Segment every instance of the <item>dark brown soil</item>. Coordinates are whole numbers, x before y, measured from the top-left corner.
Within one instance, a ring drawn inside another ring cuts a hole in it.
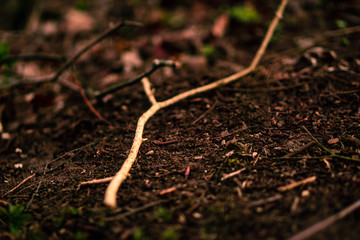
[[[286,11],[283,21],[260,65],[254,73],[234,83],[184,101],[162,110],[152,117],[145,127],[144,136],[148,140],[143,143],[130,175],[119,190],[116,210],[109,209],[102,204],[107,183],[79,186],[80,182],[113,176],[121,167],[131,146],[138,117],[151,106],[139,82],[106,96],[104,101],[93,102],[95,107],[111,126],[98,119],[89,109],[79,93],[58,83],[30,84],[1,89],[1,122],[4,128],[0,142],[0,204],[5,211],[12,205],[22,205],[31,217],[16,235],[11,230],[9,217],[1,216],[0,239],[265,239],[285,239],[340,211],[360,198],[360,51],[359,32],[327,32],[338,30],[342,22],[349,27],[360,25],[360,6],[354,1],[316,1],[293,1]],[[49,53],[70,57],[85,43],[97,36],[108,27],[109,23],[123,17],[144,22],[143,28],[127,27],[110,36],[88,53],[75,64],[76,71],[85,88],[102,91],[113,84],[109,76],[116,76],[116,82],[132,78],[150,68],[153,58],[163,58],[181,61],[183,65],[180,70],[160,69],[150,77],[158,100],[164,100],[181,92],[216,80],[240,70],[249,64],[263,36],[277,6],[278,1],[244,1],[258,10],[262,20],[246,24],[232,19],[223,37],[215,37],[210,33],[216,19],[237,1],[178,1],[170,4],[166,1],[145,1],[144,5],[131,1],[107,1],[88,1],[87,12],[96,23],[91,31],[70,33],[63,17],[73,5],[66,1],[45,7],[39,21],[40,27],[50,20],[56,25],[55,32],[48,35],[40,31],[0,32],[1,40],[7,40],[11,55]],[[360,211],[356,210],[346,217],[315,235],[312,239],[357,239],[360,234]],[[10,66],[2,66],[0,78],[12,80],[14,71],[21,75],[23,67],[33,63],[42,74],[55,71],[61,64],[47,60],[35,61],[19,61]],[[313,181],[288,189],[280,188],[311,177]],[[125,52],[132,56],[121,62]],[[73,82],[70,74],[63,79]],[[300,148],[312,142],[306,150]],[[13,189],[29,177],[19,188]],[[226,175],[239,170],[234,176]]]

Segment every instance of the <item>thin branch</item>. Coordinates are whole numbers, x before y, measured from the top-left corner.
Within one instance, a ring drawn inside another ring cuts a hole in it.
[[[149,76],[158,69],[162,67],[170,67],[174,68],[180,65],[176,62],[169,60],[163,60],[155,59],[153,62],[152,67],[144,73],[138,76],[133,79],[130,79],[126,81],[124,81],[114,86],[113,86],[99,94],[95,95],[96,98],[99,99],[103,97],[108,94],[112,93],[127,86],[129,86],[138,82],[144,78]]]
[[[277,188],[278,191],[282,191],[281,192],[290,190],[302,185],[312,182],[316,181],[316,176],[312,176],[312,177],[307,178],[300,181],[296,182],[280,187]]]
[[[84,181],[79,184],[79,188],[80,187],[84,185],[96,184],[109,182],[114,178],[112,177],[108,177],[106,178],[100,179],[96,179],[88,181]]]
[[[282,157],[285,158],[289,158],[294,156],[308,149],[314,145],[315,143],[315,141],[312,141],[303,146],[298,149],[294,150],[293,152],[289,153]]]
[[[10,55],[4,58],[0,59],[0,66],[4,64],[9,63],[16,61],[27,61],[42,60],[59,62],[63,62],[66,60],[65,57],[58,56],[53,54],[36,54],[32,55]]]
[[[4,194],[4,196],[9,194],[10,193],[14,191],[27,181],[32,178],[37,174],[35,173],[31,175],[26,178],[13,188]]]
[[[26,211],[28,210],[34,199],[38,194],[40,188],[42,183],[42,181],[40,181],[35,191],[32,195],[31,198],[27,204],[25,210]]]
[[[47,75],[33,78],[25,79],[16,82],[5,87],[5,89],[12,88],[22,84],[33,84],[45,82],[55,82],[63,73],[66,70],[71,66],[86,52],[95,45],[103,40],[108,36],[120,28],[124,26],[138,26],[136,27],[142,26],[142,24],[138,22],[132,21],[121,21],[121,22],[105,31],[95,39],[93,40],[82,49],[64,63],[57,71],[57,72]]]
[[[282,199],[282,195],[278,194],[275,194],[275,195],[268,198],[254,201],[251,202],[246,205],[248,207],[256,207],[270,203],[277,201],[281,199]]]
[[[327,228],[336,222],[342,219],[359,208],[360,208],[360,200],[358,200],[352,204],[339,212],[315,224],[304,230],[289,238],[287,239],[290,240],[302,240],[307,239],[317,233]]]
[[[360,26],[356,26],[352,27],[345,28],[329,31],[324,32],[324,33],[319,35],[318,38],[331,37],[336,37],[344,35],[346,35],[354,33],[360,32]]]
[[[305,156],[293,157],[284,157],[286,156],[280,157],[275,157],[269,158],[267,159],[276,160],[299,160],[304,159],[309,160],[334,159],[340,159],[357,162],[360,162],[360,159],[353,158],[345,156],[343,156],[335,154],[331,154],[331,155],[318,156],[312,157]]]
[[[92,113],[95,115],[102,121],[109,125],[111,125],[111,123],[104,118],[94,107],[88,99],[83,88],[75,73],[73,69],[72,71],[72,74],[75,81],[79,88],[80,93],[86,104]]]
[[[259,62],[264,54],[276,27],[283,14],[285,7],[287,4],[288,0],[282,0],[278,9],[269,27],[261,45],[256,54],[249,67],[244,70],[214,82],[179,94],[169,99],[162,102],[157,102],[154,104],[139,118],[132,146],[128,157],[123,164],[120,170],[116,174],[108,186],[105,193],[104,202],[108,207],[116,207],[116,195],[121,184],[126,178],[135,160],[142,142],[144,141],[142,137],[145,124],[157,111],[192,96],[212,90],[235,81],[244,76],[254,71]],[[143,86],[146,87],[145,92],[150,91],[149,86]]]
[[[335,154],[330,150],[320,143],[308,130],[304,125],[303,128],[316,143],[320,148],[327,152],[331,155],[334,156]]]
[[[142,79],[142,83],[144,87],[145,92],[147,96],[148,97],[150,102],[154,105],[158,102],[157,101],[154,95],[152,90],[151,89],[151,84],[148,78],[146,77],[145,77]]]
[[[56,81],[59,76],[67,69],[72,65],[86,52],[95,45],[103,40],[109,35],[116,31],[120,28],[124,26],[142,26],[142,24],[138,22],[130,21],[121,21],[121,22],[109,29],[104,32],[95,39],[92,41],[71,58],[61,67],[60,68],[55,75],[51,80],[52,81]]]
[[[93,145],[106,138],[107,137],[100,139],[99,139],[92,142],[88,144],[72,150],[67,152],[52,160],[47,163],[44,168],[43,172],[38,171],[34,173],[26,178],[13,188],[4,194],[4,196],[9,194],[16,190],[17,189],[26,182],[37,175],[42,173],[44,175],[53,171],[59,168],[59,166],[53,169],[47,170],[49,165],[60,160],[61,159],[70,154],[86,148]],[[73,158],[76,154],[74,154],[74,155],[70,157],[71,158],[66,161],[68,161]],[[64,164],[60,164],[61,167]]]
[[[246,168],[243,168],[238,170],[225,175],[221,178],[221,181],[223,181],[227,179],[237,175],[246,170]]]
[[[216,100],[214,104],[206,111],[202,114],[196,119],[191,123],[194,125],[203,118],[209,113],[214,110],[215,106],[217,105],[218,101]]]

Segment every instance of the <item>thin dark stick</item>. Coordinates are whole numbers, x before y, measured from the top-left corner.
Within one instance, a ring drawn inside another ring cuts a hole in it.
[[[27,204],[25,210],[26,211],[28,210],[33,201],[35,197],[36,196],[37,196],[42,183],[42,181],[40,181],[35,191],[32,195],[30,200]]]
[[[57,81],[57,80],[63,72],[76,62],[80,57],[92,47],[120,28],[124,26],[142,26],[142,24],[138,22],[132,21],[121,21],[120,23],[102,33],[102,34],[95,39],[93,40],[81,50],[68,60],[60,67],[56,73],[52,73],[48,75],[32,78],[22,80],[6,86],[1,88],[2,90],[12,88],[22,84],[30,84],[48,82],[53,82]]]
[[[330,150],[320,143],[309,131],[304,125],[303,128],[316,143],[319,147],[330,154],[330,155],[334,156],[335,154]]]
[[[286,158],[292,157],[306,150],[311,147],[315,144],[315,141],[311,141],[313,142],[310,142],[303,146],[298,149],[294,150],[295,151],[288,154],[287,154],[283,157]]]
[[[14,191],[18,188],[24,183],[36,175],[36,173],[35,173],[31,175],[26,178],[13,188],[4,194],[4,196],[5,196]]]
[[[352,204],[339,212],[319,222],[289,238],[287,239],[290,240],[301,240],[306,239],[323,230],[330,226],[339,220],[340,220],[356,210],[356,209],[360,208],[360,200],[358,200]]]
[[[202,114],[195,120],[191,123],[194,124],[195,124],[204,117],[210,112],[214,109],[218,102],[217,99],[214,104],[206,111]]]
[[[25,61],[42,60],[60,62],[62,62],[66,60],[65,57],[55,55],[51,54],[36,54],[34,55],[11,55],[6,57],[2,59],[0,59],[0,66],[6,63],[10,63],[14,61]]]
[[[13,188],[4,194],[5,195],[6,195],[14,191],[30,179],[34,177],[38,174],[46,174],[52,172],[57,169],[61,166],[65,164],[63,163],[61,164],[57,167],[53,169],[47,170],[49,165],[67,156],[72,153],[74,153],[78,151],[86,148],[96,144],[102,140],[106,139],[108,137],[106,137],[94,141],[88,144],[72,150],[67,152],[56,158],[52,160],[46,164],[44,169],[43,172],[38,171],[34,173],[26,178]],[[67,161],[68,161],[77,155],[75,153],[74,155],[70,157]]]
[[[78,58],[86,52],[92,47],[120,28],[124,26],[142,26],[142,24],[138,22],[132,21],[121,21],[121,22],[106,31],[92,41],[75,55],[71,58],[59,69],[55,75],[51,80],[52,81],[56,81],[59,76],[68,68],[74,63],[78,60]]]
[[[80,82],[76,76],[76,75],[73,69],[72,73],[73,77],[79,88],[80,93],[82,97],[86,104],[94,115],[96,115],[99,119],[107,124],[111,125],[111,123],[104,118],[95,108],[88,99],[86,95],[84,90],[81,85]]]
[[[171,67],[175,68],[177,65],[177,63],[173,61],[169,60],[161,60],[155,59],[151,68],[147,71],[133,79],[128,80],[120,83],[116,85],[111,87],[103,92],[96,95],[94,96],[98,99],[99,99],[107,95],[108,94],[112,93],[127,86],[134,84],[138,82],[145,77],[148,77],[154,72],[158,69],[162,67]]]

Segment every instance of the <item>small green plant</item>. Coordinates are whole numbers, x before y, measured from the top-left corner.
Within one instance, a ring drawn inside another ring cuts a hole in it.
[[[56,227],[62,227],[64,223],[64,221],[69,215],[69,214],[73,216],[73,217],[77,217],[82,215],[82,207],[78,208],[77,208],[70,206],[66,206],[61,209],[61,214],[56,220]]]
[[[283,32],[283,28],[282,24],[279,23],[276,27],[273,35],[270,41],[270,43],[274,43],[275,42],[282,36],[284,31]]]
[[[89,8],[87,0],[79,0],[75,2],[75,9],[79,11],[87,11]]]
[[[9,53],[10,53],[10,49],[8,44],[7,41],[2,41],[0,45],[0,60],[5,58],[8,57]],[[4,69],[7,70],[8,70],[14,65],[16,61],[14,60],[10,61],[5,61],[1,64],[0,62],[0,69],[2,65],[4,65]],[[10,83],[9,78],[9,73],[5,73],[3,79],[2,77],[2,82],[1,80],[0,85],[6,86],[7,85]]]
[[[179,235],[177,231],[171,228],[166,229],[163,233],[162,238],[162,239],[167,240],[175,240],[179,239]]]
[[[340,29],[344,29],[344,28],[348,27],[348,23],[344,20],[340,19],[337,19],[335,22],[336,26]],[[344,46],[349,46],[350,44],[350,43],[349,39],[345,37],[341,37],[340,39],[339,37],[340,44]]]
[[[239,21],[243,23],[255,23],[260,21],[261,19],[261,17],[257,10],[254,7],[250,6],[243,5],[239,6],[236,6],[230,9],[229,12],[230,17]]]
[[[10,205],[8,209],[7,209],[0,207],[0,216],[3,220],[4,218],[4,222],[9,228],[10,232],[17,236],[20,234],[21,230],[25,225],[27,221],[31,218],[30,214],[24,212],[24,207],[21,205]]]
[[[213,45],[209,44],[204,44],[202,47],[201,51],[202,55],[207,56],[205,57],[209,57],[215,55],[216,51],[216,49]]]
[[[2,59],[8,56],[9,54],[9,50],[10,52],[8,44],[6,41],[3,41],[0,45],[0,59]]]
[[[62,208],[61,212],[64,213],[69,213],[74,216],[78,216],[82,215],[82,208],[76,208],[71,206],[67,206],[63,208]]]
[[[339,19],[335,21],[336,26],[341,29],[344,28],[346,28],[348,25],[346,21],[341,19]]]
[[[156,215],[160,220],[164,222],[168,222],[172,219],[172,215],[170,211],[165,208],[161,206],[160,206],[157,208]]]
[[[75,240],[79,240],[88,239],[89,235],[88,233],[81,231],[77,231],[75,234]]]
[[[241,165],[242,165],[242,163],[239,158],[229,158],[227,162],[228,164],[228,166],[233,167],[237,167]]]
[[[133,239],[136,240],[149,240],[149,238],[145,236],[142,230],[140,229],[135,229],[133,233]]]

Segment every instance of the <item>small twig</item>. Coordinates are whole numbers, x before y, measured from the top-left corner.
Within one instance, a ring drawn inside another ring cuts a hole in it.
[[[243,168],[238,170],[225,175],[221,178],[221,181],[223,181],[227,179],[237,175],[246,170],[246,168]]]
[[[44,76],[26,79],[21,80],[9,85],[7,85],[5,89],[11,88],[23,84],[28,84],[32,83],[33,84],[47,82],[55,82],[63,73],[66,70],[71,66],[86,52],[95,45],[103,40],[108,36],[120,28],[124,26],[138,26],[136,27],[142,26],[142,24],[138,22],[132,21],[121,21],[121,22],[107,30],[93,40],[78,52],[72,57],[69,59],[54,73]]]
[[[73,77],[79,88],[80,93],[83,99],[88,107],[94,115],[95,115],[102,121],[109,125],[111,125],[111,123],[104,118],[103,118],[101,114],[96,110],[88,99],[82,86],[80,82],[76,76],[76,75],[73,68],[72,73]]]
[[[312,177],[307,178],[300,181],[296,182],[280,187],[277,188],[278,191],[282,191],[281,192],[290,190],[302,185],[312,182],[314,182],[316,180],[316,176],[312,176]]]
[[[343,140],[354,143],[355,145],[359,147],[360,145],[360,139],[357,138],[353,136],[347,135],[345,135],[341,137]]]
[[[30,200],[27,204],[25,210],[26,211],[28,210],[35,197],[38,193],[41,185],[42,183],[42,181],[40,181],[38,185],[38,186],[35,191],[32,195]]]
[[[357,162],[360,162],[360,159],[353,158],[345,156],[338,155],[336,154],[331,154],[333,155],[328,155],[312,157],[306,157],[302,156],[298,157],[274,157],[269,159],[276,160],[299,160],[303,159],[310,160],[320,159],[320,160],[325,158],[326,159],[333,159],[335,158],[340,159]]]
[[[240,92],[257,92],[255,93],[262,92],[270,92],[281,91],[290,89],[300,87],[305,85],[305,83],[299,83],[295,84],[287,86],[278,87],[260,88],[255,88],[251,89],[247,88],[240,88],[232,89]]]
[[[287,239],[290,240],[302,240],[307,239],[317,233],[327,228],[336,222],[342,219],[359,208],[360,208],[360,200],[358,200],[346,208],[345,208],[339,212],[315,224],[304,230],[289,238]]]
[[[320,148],[327,152],[331,155],[333,155],[331,156],[335,155],[334,153],[323,145],[309,132],[305,126],[303,126],[303,128],[316,143]]]
[[[346,35],[354,33],[360,32],[360,26],[353,26],[355,27],[351,27],[340,29],[329,31],[327,31],[321,34],[318,38],[331,37],[336,37],[344,35]]]
[[[308,149],[314,145],[315,143],[315,141],[312,141],[303,146],[298,149],[294,150],[293,152],[289,153],[282,157],[285,158],[289,158],[294,156]]]
[[[86,181],[80,182],[79,187],[83,186],[84,185],[96,184],[109,182],[114,178],[112,177],[109,177],[101,179],[97,179]]]
[[[169,60],[163,60],[155,59],[153,62],[152,67],[144,73],[138,76],[133,79],[130,79],[126,81],[124,81],[114,86],[113,86],[106,90],[101,93],[95,95],[96,98],[99,99],[107,95],[125,87],[136,83],[143,79],[143,78],[148,77],[158,69],[164,67],[170,67],[174,68],[180,65],[176,62]]]
[[[10,203],[4,200],[0,199],[0,205],[2,205],[6,206],[10,205]]]
[[[86,145],[72,150],[67,152],[56,158],[52,160],[46,164],[43,171],[42,172],[38,171],[34,173],[26,178],[13,188],[4,194],[4,196],[9,194],[17,189],[26,182],[38,174],[46,174],[54,171],[64,164],[62,164],[54,169],[48,170],[47,170],[49,165],[61,159],[70,154],[88,147],[93,145],[97,143],[103,139],[99,139]],[[70,159],[74,157],[75,155],[70,158]]]
[[[26,178],[13,188],[4,194],[5,195],[7,195],[19,188],[20,186],[30,179],[36,175],[36,173],[35,173],[31,175]]]
[[[151,84],[148,78],[149,77],[145,77],[141,80],[144,87],[145,92],[147,96],[149,99],[149,100],[153,105],[157,103],[157,101],[154,95],[152,90],[151,89]]]
[[[0,66],[4,64],[9,63],[16,61],[24,61],[43,60],[50,61],[61,62],[65,61],[65,57],[63,57],[51,54],[36,54],[32,55],[10,55],[4,58],[0,59]]]
[[[253,201],[247,204],[246,206],[249,207],[255,207],[267,204],[273,202],[280,200],[282,197],[282,195],[278,194],[275,195],[265,199],[261,199],[256,201]]]
[[[107,139],[107,137],[105,137],[96,140],[83,146],[73,149],[63,154],[47,163],[46,165],[43,173],[47,173],[46,170],[50,164],[51,164],[61,159],[70,154],[86,148],[96,144],[101,141],[105,139]],[[48,170],[51,171],[53,170]]]
[[[214,104],[206,111],[202,114],[195,120],[191,123],[194,124],[195,124],[204,117],[206,116],[206,114],[210,113],[215,107],[217,105],[218,101],[216,100]]]
[[[109,29],[104,32],[95,39],[92,41],[77,53],[72,57],[57,71],[55,75],[51,80],[52,81],[56,81],[59,76],[67,69],[71,66],[86,52],[95,45],[103,40],[108,36],[119,29],[120,28],[124,26],[138,26],[136,27],[142,26],[142,24],[138,22],[130,21],[121,21],[121,22]]]

